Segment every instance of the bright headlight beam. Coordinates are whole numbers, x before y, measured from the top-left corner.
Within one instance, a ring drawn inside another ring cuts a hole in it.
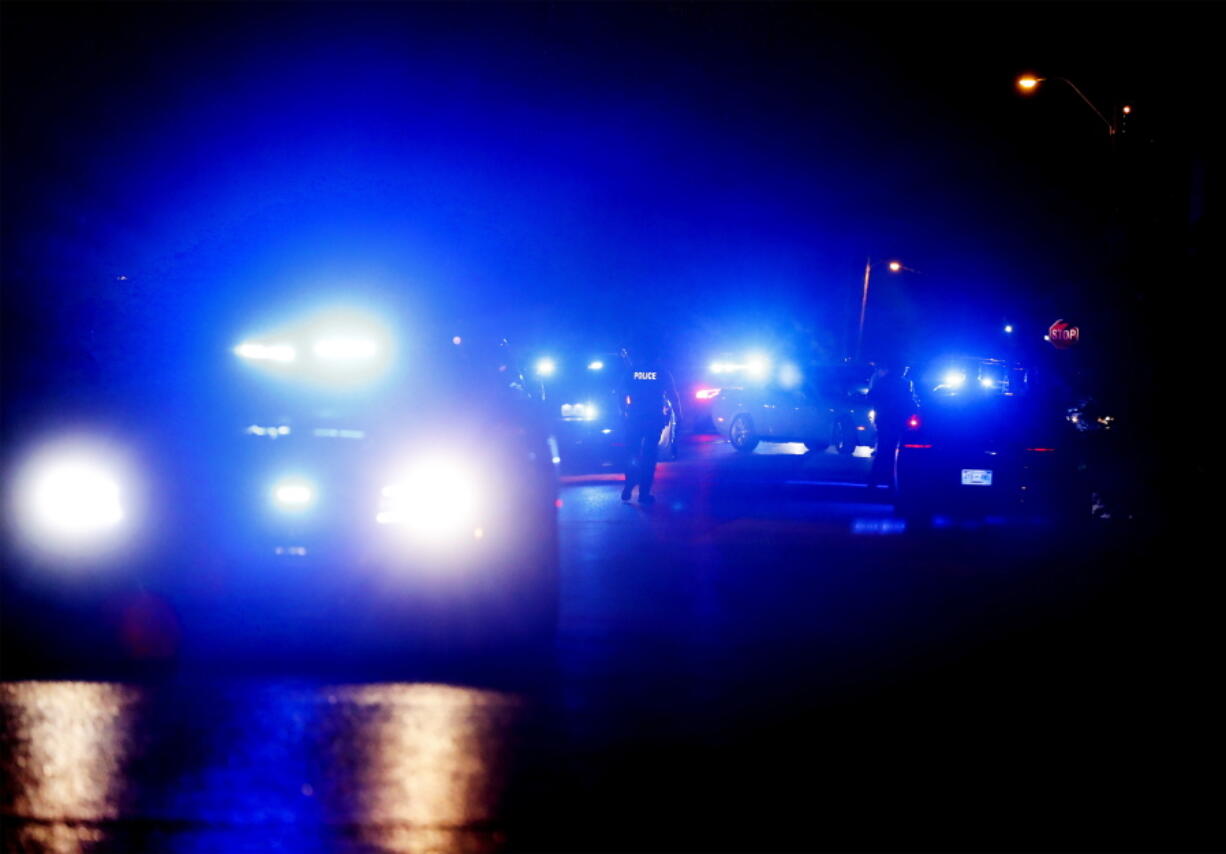
[[[336,362],[362,361],[375,358],[377,351],[377,343],[371,339],[351,337],[330,337],[317,340],[313,346],[313,351],[316,357],[322,360]]]
[[[299,478],[286,478],[276,482],[272,487],[271,494],[273,505],[282,511],[298,511],[307,509],[314,503],[316,496],[315,488],[308,482]]]
[[[9,498],[15,526],[28,545],[41,552],[65,558],[97,558],[129,536],[131,527],[131,485],[119,460],[102,446],[73,440],[56,442],[34,453],[18,470]]]
[[[292,362],[296,359],[296,350],[291,344],[283,343],[272,344],[257,342],[245,342],[238,345],[234,348],[234,353],[241,358],[253,361],[268,361],[285,363]]]
[[[552,376],[556,371],[556,364],[551,358],[540,358],[535,365],[535,371],[538,376]]]
[[[124,518],[119,485],[111,473],[89,461],[70,460],[51,466],[40,474],[34,486],[31,504],[37,522],[51,532],[70,537],[85,536],[116,527]]]
[[[960,388],[966,383],[966,373],[957,370],[947,372],[943,377],[942,382],[945,387],[952,388]]]
[[[473,536],[480,527],[478,516],[481,503],[478,483],[465,466],[449,458],[424,458],[415,461],[405,468],[402,475],[382,490],[380,510],[376,517],[377,524],[397,527],[415,540],[435,543],[448,542],[462,536]]]

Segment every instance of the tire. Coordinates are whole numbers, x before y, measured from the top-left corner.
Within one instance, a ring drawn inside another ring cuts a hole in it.
[[[734,448],[740,452],[749,453],[755,449],[760,441],[753,429],[752,422],[747,415],[738,415],[733,420],[729,428],[729,439]]]
[[[836,422],[832,430],[831,443],[840,455],[853,455],[856,447],[854,430],[847,421],[841,420]]]

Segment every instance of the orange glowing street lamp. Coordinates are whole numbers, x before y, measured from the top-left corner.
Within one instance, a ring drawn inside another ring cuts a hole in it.
[[[1108,118],[1099,110],[1077,86],[1066,78],[1062,77],[1051,78],[1062,82],[1069,86],[1106,126],[1109,136],[1115,136],[1116,128]],[[1032,74],[1024,74],[1015,81],[1020,92],[1025,95],[1034,94],[1038,89],[1040,83],[1045,82],[1048,78],[1036,76]],[[1127,107],[1124,112],[1131,112],[1131,108]]]

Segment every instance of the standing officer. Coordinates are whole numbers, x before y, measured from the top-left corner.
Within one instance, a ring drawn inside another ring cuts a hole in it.
[[[914,413],[916,405],[913,384],[907,376],[907,368],[901,368],[890,362],[884,362],[877,369],[870,385],[867,403],[875,413],[874,420],[877,432],[877,444],[868,485],[872,488],[880,484],[892,490],[895,486],[895,470],[898,447],[907,419]]]
[[[624,364],[624,371],[619,393],[619,403],[624,421],[624,431],[627,457],[625,483],[621,495],[622,501],[630,501],[635,485],[639,488],[638,502],[644,505],[654,504],[654,497],[651,493],[662,431],[668,425],[670,409],[679,424],[681,419],[679,397],[671,374],[662,368],[648,351],[641,351],[633,356],[627,348],[622,348],[621,353]]]

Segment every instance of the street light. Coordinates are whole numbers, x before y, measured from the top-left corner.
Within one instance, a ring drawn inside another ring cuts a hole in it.
[[[1076,85],[1066,78],[1062,77],[1050,78],[1067,84],[1105,125],[1109,136],[1114,136],[1116,132],[1115,126],[1088,98]],[[1017,79],[1016,84],[1023,95],[1029,95],[1037,91],[1040,83],[1045,82],[1048,78],[1040,77],[1030,74],[1026,74]]]
[[[854,361],[859,362],[860,358],[865,321],[867,303],[871,273],[874,263],[870,256],[866,261],[863,284],[862,296]],[[887,268],[892,272],[897,273],[903,271],[916,273],[920,271],[907,267],[897,260],[892,260],[887,263]]]

